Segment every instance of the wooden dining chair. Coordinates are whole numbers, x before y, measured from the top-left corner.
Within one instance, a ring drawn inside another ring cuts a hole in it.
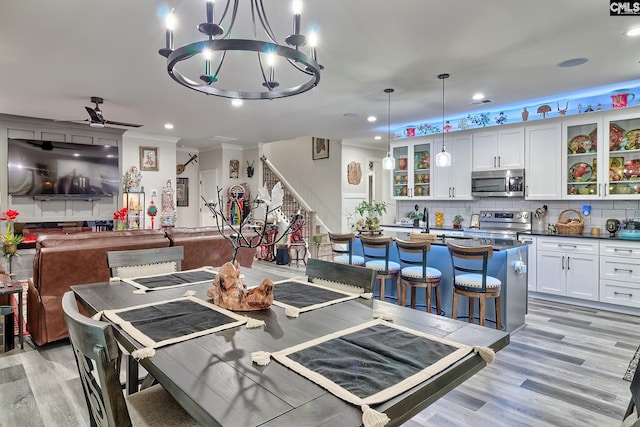
[[[118,375],[121,358],[121,352],[114,335],[113,326],[108,323],[89,318],[79,312],[76,300],[72,290],[63,295],[62,304],[63,312],[85,397],[92,426],[157,426],[161,425],[182,426],[197,426],[198,424],[172,397],[161,385],[155,385],[141,391],[125,397],[121,388]]]
[[[342,234],[329,232],[328,235],[330,241],[332,253],[334,254],[333,259],[334,263],[349,264],[360,266],[364,266],[365,262],[364,257],[357,255],[353,255],[353,243],[355,240],[355,233],[346,233]]]
[[[400,262],[402,268],[400,274],[401,290],[398,291],[400,305],[406,306],[406,291],[408,286],[411,287],[411,307],[415,309],[416,305],[416,288],[425,288],[426,298],[426,311],[430,313],[432,310],[432,288],[435,294],[436,313],[441,315],[441,301],[440,282],[442,274],[440,270],[428,266],[427,261],[427,255],[430,250],[430,242],[425,240],[407,241],[396,239],[396,245]]]
[[[457,319],[458,301],[458,295],[465,296],[469,299],[469,323],[474,323],[474,299],[479,299],[479,324],[484,326],[486,314],[486,298],[493,298],[495,302],[496,324],[496,329],[502,330],[501,301],[501,280],[487,274],[488,261],[493,255],[493,248],[489,246],[467,247],[458,245],[448,242],[447,244],[451,257],[453,268],[454,288],[452,314],[452,319]]]
[[[171,246],[169,247],[133,250],[107,251],[107,259],[112,277],[128,278],[181,271],[181,263],[184,258],[184,246]]]
[[[398,287],[398,281],[400,269],[400,264],[390,260],[391,248],[393,244],[393,237],[372,237],[360,235],[359,238],[362,244],[363,251],[365,262],[365,267],[375,270],[377,274],[376,276],[379,283],[380,300],[384,301],[385,297],[385,282],[387,279],[395,281],[396,290]]]

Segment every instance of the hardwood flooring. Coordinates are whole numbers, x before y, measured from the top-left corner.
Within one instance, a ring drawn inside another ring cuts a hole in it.
[[[442,427],[499,426],[619,426],[630,397],[629,382],[622,380],[628,364],[640,342],[640,318],[632,316],[531,299],[525,327],[511,336],[511,344],[497,354],[496,362],[483,370],[406,423],[404,427],[433,426]],[[20,426],[88,426],[88,417],[75,363],[67,340],[36,348],[27,337],[24,350],[17,349],[0,356],[0,427]],[[291,276],[304,276],[304,266],[291,267],[256,261],[253,268],[269,273]]]

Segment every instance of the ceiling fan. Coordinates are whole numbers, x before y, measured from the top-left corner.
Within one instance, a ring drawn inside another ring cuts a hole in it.
[[[106,125],[110,125],[132,127],[140,127],[143,125],[107,120],[105,119],[102,112],[98,106],[104,102],[103,98],[93,96],[90,101],[95,104],[95,108],[85,107],[90,117],[91,118],[84,120],[90,123],[90,127],[102,128]]]

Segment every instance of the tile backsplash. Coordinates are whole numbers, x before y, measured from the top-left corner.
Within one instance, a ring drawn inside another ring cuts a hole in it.
[[[546,229],[546,224],[555,224],[561,212],[566,209],[574,209],[582,213],[582,207],[586,205],[591,207],[590,216],[583,216],[585,224],[585,233],[594,227],[599,227],[603,233],[606,220],[610,218],[615,218],[621,220],[635,218],[640,219],[640,201],[632,200],[568,200],[530,201],[519,198],[486,198],[464,201],[449,201],[399,200],[395,201],[396,223],[408,213],[414,210],[415,205],[419,205],[419,212],[423,211],[424,207],[429,208],[429,219],[432,227],[435,223],[435,211],[444,212],[444,228],[452,228],[452,220],[455,215],[460,215],[464,218],[463,227],[468,229],[472,213],[478,213],[483,210],[529,211],[533,213],[538,208],[547,205],[548,211],[546,216],[544,228]]]

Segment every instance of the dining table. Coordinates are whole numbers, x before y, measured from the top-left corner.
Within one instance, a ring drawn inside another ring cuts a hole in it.
[[[363,422],[361,408],[345,401],[320,386],[281,364],[273,361],[264,367],[253,362],[251,354],[258,351],[275,352],[382,317],[393,319],[394,324],[464,345],[489,347],[497,352],[509,343],[509,333],[372,299],[356,298],[303,313],[294,318],[287,316],[284,308],[272,304],[270,309],[238,313],[266,322],[258,328],[235,327],[155,349],[155,355],[139,362],[176,400],[201,425],[238,427],[261,426],[360,426]],[[402,424],[486,366],[486,362],[474,351],[449,367],[396,396],[372,407],[390,417],[389,426]],[[114,281],[71,286],[79,304],[91,314],[180,298],[188,289],[197,298],[210,301],[207,292],[213,284],[206,283],[134,294],[134,287],[123,281]],[[115,337],[129,353],[143,346],[115,323]],[[244,279],[249,286],[260,284],[266,273],[243,268]],[[269,273],[270,279],[275,282],[289,278]]]

